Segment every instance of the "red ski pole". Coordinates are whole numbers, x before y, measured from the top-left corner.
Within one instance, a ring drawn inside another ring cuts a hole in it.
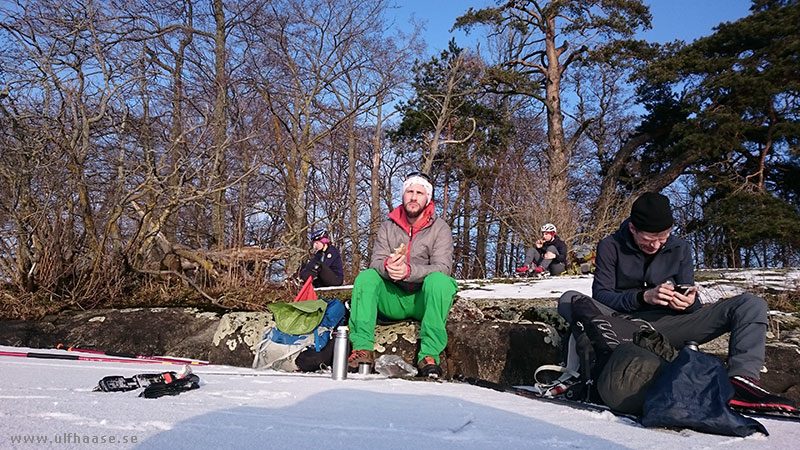
[[[149,364],[181,364],[165,361],[146,360],[134,359],[110,358],[96,356],[82,356],[74,354],[39,353],[37,352],[16,352],[0,351],[0,356],[20,357],[44,359],[75,360],[85,361],[104,362],[130,363]]]
[[[108,352],[97,350],[86,349],[72,346],[68,347],[60,343],[55,348],[70,351],[115,357],[128,358],[148,361],[161,362],[190,365],[208,365],[210,362],[205,361],[166,357],[154,356],[146,356],[132,353],[112,352]]]

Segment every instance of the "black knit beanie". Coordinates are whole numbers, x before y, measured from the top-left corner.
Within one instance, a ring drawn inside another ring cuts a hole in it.
[[[660,193],[648,192],[641,195],[633,204],[630,217],[635,228],[640,231],[657,233],[665,231],[673,226],[673,220],[671,206],[668,198]]]

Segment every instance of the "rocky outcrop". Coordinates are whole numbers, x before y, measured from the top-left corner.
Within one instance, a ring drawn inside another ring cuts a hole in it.
[[[253,361],[255,352],[267,326],[274,326],[271,312],[256,312],[252,313],[238,312],[225,314],[220,320],[212,338],[208,359],[216,364],[222,364],[238,366],[250,366]]]
[[[483,321],[449,321],[447,326],[448,334],[448,344],[441,357],[440,365],[443,369],[445,378],[450,378],[457,374],[513,384],[532,384],[535,369],[543,364],[550,364],[559,361],[558,337],[553,328],[544,324]],[[388,325],[380,325],[376,327],[376,357],[383,355],[397,355],[409,362],[416,362],[418,347],[419,323],[414,321],[404,321]]]
[[[0,344],[5,345],[38,348],[54,348],[59,344],[108,351],[149,355],[171,355],[203,360],[208,356],[212,339],[220,321],[216,313],[203,312],[190,308],[136,308],[132,309],[68,312],[55,316],[49,316],[40,321],[5,321],[0,326]]]
[[[250,367],[265,327],[273,325],[270,312],[245,313],[238,312],[221,315],[189,308],[148,308],[143,309],[103,310],[65,313],[38,321],[5,321],[0,324],[0,345],[40,348],[54,348],[59,343],[107,351],[153,355],[167,355],[206,360],[219,364]],[[543,364],[553,364],[561,361],[561,336],[565,335],[566,325],[555,311],[555,300],[472,300],[456,299],[447,326],[449,341],[440,361],[446,378],[461,374],[509,384],[532,384],[535,369]],[[765,387],[800,402],[800,382],[796,375],[800,370],[800,320],[790,315],[771,315],[766,352],[766,366],[761,378]],[[413,320],[377,326],[376,333],[376,355],[395,354],[410,362],[417,362],[419,323]],[[727,336],[701,346],[702,350],[724,359],[727,352]]]
[[[216,314],[188,308],[150,308],[144,309],[104,310],[65,313],[38,321],[5,321],[0,326],[0,345],[53,349],[59,343],[104,351],[150,355],[168,355],[210,361],[214,363],[247,367],[252,364],[254,353],[266,327],[274,324],[270,312]],[[447,377],[458,373],[511,383],[532,382],[533,371],[540,365],[558,360],[558,336],[553,327],[527,322],[492,321],[481,318],[481,311],[473,305],[458,301],[448,325],[449,342],[441,361]],[[410,362],[415,362],[418,349],[419,322],[404,321],[397,323],[378,326],[376,330],[376,354],[396,354]]]

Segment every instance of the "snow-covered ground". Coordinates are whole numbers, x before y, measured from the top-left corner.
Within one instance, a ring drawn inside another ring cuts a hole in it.
[[[567,290],[575,290],[590,295],[593,276],[562,276],[539,279],[527,278],[508,280],[514,282],[497,282],[497,280],[471,280],[459,281],[459,288],[458,297],[466,299],[527,299],[558,298]]]
[[[726,270],[698,271],[696,275],[698,288],[699,297],[703,303],[709,303],[745,292],[761,293],[768,289],[775,291],[800,290],[800,269],[752,269],[750,270]],[[574,290],[591,296],[593,278],[590,274],[586,276],[564,276],[550,277],[539,280],[528,278],[501,281],[493,280],[471,280],[459,281],[460,289],[457,296],[466,299],[532,299],[557,298],[567,290]]]
[[[72,448],[169,449],[341,449],[430,449],[633,448],[687,449],[794,448],[800,440],[800,424],[785,421],[761,420],[772,434],[735,438],[691,432],[646,429],[630,421],[605,413],[588,412],[458,383],[436,383],[353,375],[346,380],[336,381],[323,374],[287,374],[221,366],[193,367],[203,382],[200,389],[157,399],[139,398],[136,391],[121,393],[92,392],[92,388],[104,376],[164,371],[177,367],[165,365],[36,359],[0,356],[0,449]],[[20,351],[13,348],[0,346],[0,351]]]

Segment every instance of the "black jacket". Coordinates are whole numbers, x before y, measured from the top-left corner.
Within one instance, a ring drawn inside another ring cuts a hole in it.
[[[341,285],[343,282],[343,265],[340,253],[336,247],[329,244],[327,249],[317,251],[308,263],[300,272],[300,276],[303,280],[309,276],[314,276],[314,287],[333,286]],[[321,266],[315,271],[314,266],[319,263]]]
[[[594,299],[618,311],[625,312],[647,309],[670,309],[666,306],[658,306],[640,303],[636,297],[639,293],[652,288],[668,280],[676,284],[694,284],[694,269],[691,248],[686,241],[672,234],[652,258],[648,265],[646,261],[645,254],[638,248],[628,227],[630,219],[626,219],[615,233],[603,239],[598,243],[595,262],[596,266],[592,288]],[[693,305],[683,311],[688,313],[697,309],[701,306],[697,296]]]
[[[541,248],[534,247],[542,256],[547,252],[546,248],[551,245],[555,246],[558,252],[558,254],[553,260],[554,263],[562,263],[566,267],[567,250],[567,246],[564,241],[560,239],[559,235],[554,235],[554,240],[547,242],[545,242]]]

